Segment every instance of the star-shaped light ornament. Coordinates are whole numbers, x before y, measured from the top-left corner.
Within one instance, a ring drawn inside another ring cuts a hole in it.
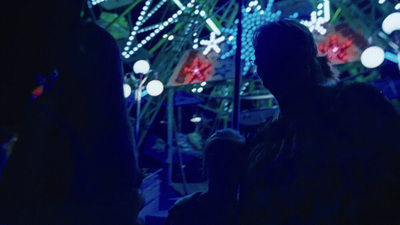
[[[323,54],[326,54],[330,62],[334,64],[342,64],[348,62],[353,59],[354,55],[356,54],[355,50],[355,46],[353,46],[352,40],[349,40],[345,38],[338,34],[333,34],[323,42],[319,43],[318,48],[319,52]]]
[[[211,32],[209,40],[202,40],[200,41],[200,45],[202,45],[206,46],[205,50],[203,52],[204,55],[206,55],[212,50],[213,50],[217,53],[219,53],[221,52],[221,48],[217,45],[219,44],[225,40],[225,38],[224,36],[218,37],[216,40],[216,34],[213,32]]]
[[[190,83],[196,83],[200,82],[207,81],[211,75],[214,71],[214,67],[213,69],[211,62],[209,60],[196,57],[191,64],[184,67],[182,72],[182,76],[185,77],[185,83],[189,84]]]

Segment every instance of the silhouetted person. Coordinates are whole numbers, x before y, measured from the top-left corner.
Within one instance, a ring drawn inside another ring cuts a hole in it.
[[[29,115],[17,141],[3,174],[0,196],[0,223],[13,224],[133,224],[141,207],[141,198],[138,190],[141,184],[141,177],[138,171],[131,128],[129,124],[122,87],[123,82],[121,58],[116,42],[109,33],[94,24],[81,21],[79,15],[82,2],[73,0],[61,0],[38,4],[34,11],[40,19],[36,20],[37,31],[31,34],[33,43],[43,48],[39,51],[26,53],[27,60],[31,59],[38,63],[33,74],[39,74],[48,78],[42,94],[28,106]]]
[[[264,84],[277,99],[280,109],[279,114],[261,130],[253,140],[249,140],[251,147],[247,180],[243,185],[241,196],[242,210],[247,224],[393,224],[399,222],[400,185],[399,116],[388,100],[373,86],[361,83],[336,84],[335,79],[331,74],[325,60],[317,57],[317,49],[312,35],[306,27],[292,20],[283,20],[264,25],[257,30],[254,41],[257,71]]]
[[[208,192],[197,192],[178,200],[170,210],[166,223],[168,225],[230,225],[239,224],[238,203],[238,190],[239,184],[242,178],[245,160],[245,140],[238,132],[230,129],[225,129],[215,132],[205,143],[205,168],[208,178]]]

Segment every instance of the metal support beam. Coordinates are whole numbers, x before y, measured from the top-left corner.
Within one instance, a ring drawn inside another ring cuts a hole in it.
[[[239,129],[239,125],[240,103],[240,94],[239,96],[241,81],[241,51],[242,29],[242,0],[237,0],[238,2],[239,8],[237,17],[238,19],[238,25],[237,39],[236,37],[237,42],[237,46],[235,60],[235,65],[234,86],[233,107],[232,124],[232,128],[237,130]]]

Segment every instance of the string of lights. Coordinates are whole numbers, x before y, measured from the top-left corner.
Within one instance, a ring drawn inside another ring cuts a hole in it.
[[[165,21],[160,24],[156,24],[159,25],[146,37],[142,40],[134,47],[130,50],[130,48],[135,37],[139,30],[139,27],[149,18],[160,8],[162,4],[160,3],[154,8],[151,11],[146,17],[143,16],[145,16],[149,6],[151,4],[151,0],[147,0],[143,8],[134,27],[130,37],[127,39],[129,39],[124,48],[124,51],[122,52],[122,56],[127,59],[140,49],[159,33],[165,29],[167,27],[173,23],[178,21],[178,17],[183,14],[184,10],[180,9]],[[193,0],[187,4],[187,8],[189,8],[193,7],[196,0]],[[165,2],[167,0],[161,0]],[[186,9],[186,6],[185,8],[182,9]]]
[[[270,22],[278,20],[282,12],[279,10],[275,12],[272,12],[272,6],[274,1],[272,0],[268,2],[268,3],[264,11],[257,1],[250,1],[247,7],[242,7],[242,30],[243,28],[242,39],[241,60],[244,61],[243,66],[242,74],[245,75],[250,69],[252,65],[251,62],[254,58],[254,49],[252,43],[253,34],[257,27],[267,22]],[[236,48],[237,26],[229,28],[222,27],[220,31],[228,37],[226,43],[228,47],[221,55],[221,59],[225,59],[235,55]],[[289,17],[295,18],[299,15],[295,13]],[[235,20],[235,24],[238,24],[238,20]]]

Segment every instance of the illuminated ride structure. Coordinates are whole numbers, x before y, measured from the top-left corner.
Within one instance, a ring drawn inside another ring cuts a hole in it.
[[[128,79],[126,83],[132,90],[137,90],[139,86],[132,70],[133,64],[139,60],[147,60],[151,66],[146,79],[141,83],[144,88],[150,80],[157,79],[166,86],[162,94],[155,97],[148,95],[146,88],[140,89],[135,99],[132,94],[127,98],[132,124],[140,124],[135,131],[138,135],[137,149],[143,149],[149,135],[160,129],[168,133],[164,138],[164,150],[168,152],[165,156],[169,165],[168,178],[169,185],[174,183],[173,170],[174,153],[177,153],[179,180],[184,185],[180,188],[183,193],[191,192],[186,180],[184,155],[188,152],[201,152],[202,141],[217,129],[232,127],[236,115],[243,134],[268,120],[275,113],[277,106],[273,96],[262,85],[251,62],[254,58],[254,50],[251,45],[252,35],[258,25],[284,18],[296,19],[309,28],[315,36],[320,54],[327,55],[335,72],[343,82],[350,80],[375,83],[399,107],[399,85],[399,20],[388,23],[382,31],[382,23],[389,14],[394,13],[393,17],[398,18],[400,4],[395,0],[358,0],[354,1],[338,0],[323,0],[311,1],[289,0],[242,1],[228,0],[223,1],[191,0],[107,0],[88,0],[88,7],[93,19],[113,35],[120,47],[121,53]],[[372,46],[376,46],[382,58],[376,58],[379,54],[372,52],[372,58],[364,50]],[[241,79],[235,78],[235,67],[239,61]],[[375,65],[365,64],[367,60],[375,62],[381,61]],[[134,113],[139,104],[141,104],[139,115]],[[240,105],[235,100],[235,92],[240,98]],[[136,101],[139,93],[141,101]],[[242,2],[241,8],[238,2]]]

